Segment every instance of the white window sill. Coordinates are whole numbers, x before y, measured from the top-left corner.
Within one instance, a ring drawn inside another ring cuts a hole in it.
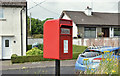
[[[6,21],[6,19],[4,18],[0,18],[0,21]]]

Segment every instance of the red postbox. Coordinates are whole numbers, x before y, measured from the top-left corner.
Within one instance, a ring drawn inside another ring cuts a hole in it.
[[[44,48],[43,55],[44,58],[55,59],[61,60],[68,59],[72,59],[72,20],[62,19],[58,19],[54,20],[49,20],[45,22],[44,27],[44,42],[43,40],[44,44]]]

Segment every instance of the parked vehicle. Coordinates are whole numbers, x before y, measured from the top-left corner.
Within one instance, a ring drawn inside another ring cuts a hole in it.
[[[113,57],[114,55],[114,58],[120,58],[120,54],[119,56],[120,52],[120,47],[116,47],[106,46],[100,46],[98,47],[90,47],[86,49],[83,53],[79,55],[75,65],[75,69],[78,70],[85,71],[89,66],[89,69],[97,69],[99,66],[100,61],[104,58],[102,57],[106,58],[107,56],[108,53],[109,54],[111,51],[113,53],[112,56],[109,57]],[[104,52],[107,52],[107,55],[106,53]],[[87,61],[86,63],[84,62]]]

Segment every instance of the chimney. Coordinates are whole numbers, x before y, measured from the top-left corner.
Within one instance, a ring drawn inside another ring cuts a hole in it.
[[[87,16],[92,16],[92,7],[91,9],[88,5],[84,12]]]

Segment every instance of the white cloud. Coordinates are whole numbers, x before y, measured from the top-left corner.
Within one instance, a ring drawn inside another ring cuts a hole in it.
[[[59,18],[60,15],[63,10],[79,11],[83,11],[87,6],[92,7],[94,12],[110,12],[117,13],[118,11],[118,1],[120,1],[120,0],[28,0],[28,4],[29,4],[28,8],[29,8],[35,5],[34,1],[35,2],[38,3],[45,1],[44,3],[40,4],[40,6],[37,6],[30,10],[30,13],[31,11],[33,17],[41,19],[45,19],[47,17]],[[40,7],[41,6],[43,7]]]

